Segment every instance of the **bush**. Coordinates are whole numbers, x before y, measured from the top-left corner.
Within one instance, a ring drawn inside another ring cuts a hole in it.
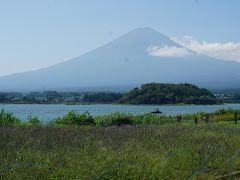
[[[145,113],[141,115],[136,115],[135,118],[135,123],[138,124],[147,124],[145,125],[155,124],[155,125],[171,122],[175,122],[176,120],[170,116],[161,115],[157,114],[149,113]]]
[[[31,114],[28,116],[28,124],[33,125],[40,125],[41,122],[40,121],[38,117],[34,116]]]
[[[20,125],[21,123],[21,122],[18,118],[13,115],[13,113],[7,112],[3,109],[2,109],[0,113],[0,125]]]
[[[55,119],[53,122],[53,124],[70,125],[89,125],[94,124],[94,120],[92,116],[87,112],[86,112],[82,114],[72,111],[70,112],[66,115],[64,117]]]
[[[129,125],[134,124],[134,116],[131,114],[122,113],[116,112],[117,113],[113,113],[109,115],[96,116],[95,121],[97,125],[108,126],[114,126]]]
[[[216,115],[220,115],[231,114],[237,113],[240,113],[240,110],[228,109],[221,109],[215,112]]]

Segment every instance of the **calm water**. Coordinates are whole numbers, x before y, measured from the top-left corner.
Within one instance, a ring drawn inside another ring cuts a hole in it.
[[[89,111],[91,115],[97,115],[108,114],[114,112],[124,112],[137,114],[141,113],[150,112],[154,110],[155,108],[159,108],[163,113],[170,115],[201,112],[212,112],[222,108],[229,109],[227,108],[236,109],[240,109],[240,104],[236,104],[214,105],[186,105],[182,106],[166,105],[158,105],[154,106],[150,105],[24,105],[10,105],[0,104],[0,109],[4,108],[6,111],[13,112],[15,115],[23,120],[26,120],[28,115],[31,114],[35,116],[38,116],[41,120],[46,121],[50,120],[54,118],[63,116],[70,111],[76,111],[82,113],[86,111]]]

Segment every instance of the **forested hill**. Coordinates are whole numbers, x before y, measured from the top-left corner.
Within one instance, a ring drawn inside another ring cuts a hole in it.
[[[206,89],[201,89],[196,86],[189,84],[165,84],[151,83],[143,85],[139,88],[135,88],[127,93],[101,92],[61,92],[53,91],[35,92],[31,92],[27,94],[8,92],[0,92],[0,103],[25,104],[54,104],[63,103],[67,104],[90,103],[110,103],[133,104],[176,104],[180,103],[185,104],[217,104],[221,98],[217,100],[217,98],[210,92]]]
[[[202,89],[190,84],[166,84],[154,83],[151,83],[143,85],[139,88],[135,88],[129,92],[124,95],[123,97],[120,101],[121,103],[138,104],[174,104],[178,103],[191,104],[217,104],[218,102],[216,98],[211,92],[206,89]]]

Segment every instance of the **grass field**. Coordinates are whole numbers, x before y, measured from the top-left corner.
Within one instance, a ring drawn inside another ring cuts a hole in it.
[[[234,113],[239,113],[239,111],[227,110],[222,110],[209,114],[210,123],[200,121],[195,125],[194,118],[202,119],[206,114],[202,113],[191,115],[183,115],[181,122],[177,122],[178,117],[152,114],[135,115],[119,113],[108,115],[93,117],[88,114],[80,114],[72,112],[63,117],[54,120],[46,124],[42,124],[37,117],[29,116],[29,120],[26,122],[21,121],[12,114],[2,110],[0,113],[0,179],[219,179],[217,178],[227,179],[240,178],[240,124],[234,124]]]
[[[0,179],[114,179],[200,179],[213,178],[235,172],[240,170],[240,126],[227,123],[209,123],[211,124],[187,125],[178,125],[174,124],[159,126],[138,125],[114,127],[77,127],[31,126],[10,127],[4,126],[0,127]]]

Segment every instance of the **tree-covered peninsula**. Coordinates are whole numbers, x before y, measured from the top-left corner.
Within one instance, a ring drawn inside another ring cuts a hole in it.
[[[208,90],[203,88],[200,88],[194,85],[190,84],[171,84],[153,83],[143,84],[140,88],[135,88],[123,96],[120,101],[121,103],[138,104],[180,104],[178,103],[185,104],[217,104],[218,102],[217,98]]]

